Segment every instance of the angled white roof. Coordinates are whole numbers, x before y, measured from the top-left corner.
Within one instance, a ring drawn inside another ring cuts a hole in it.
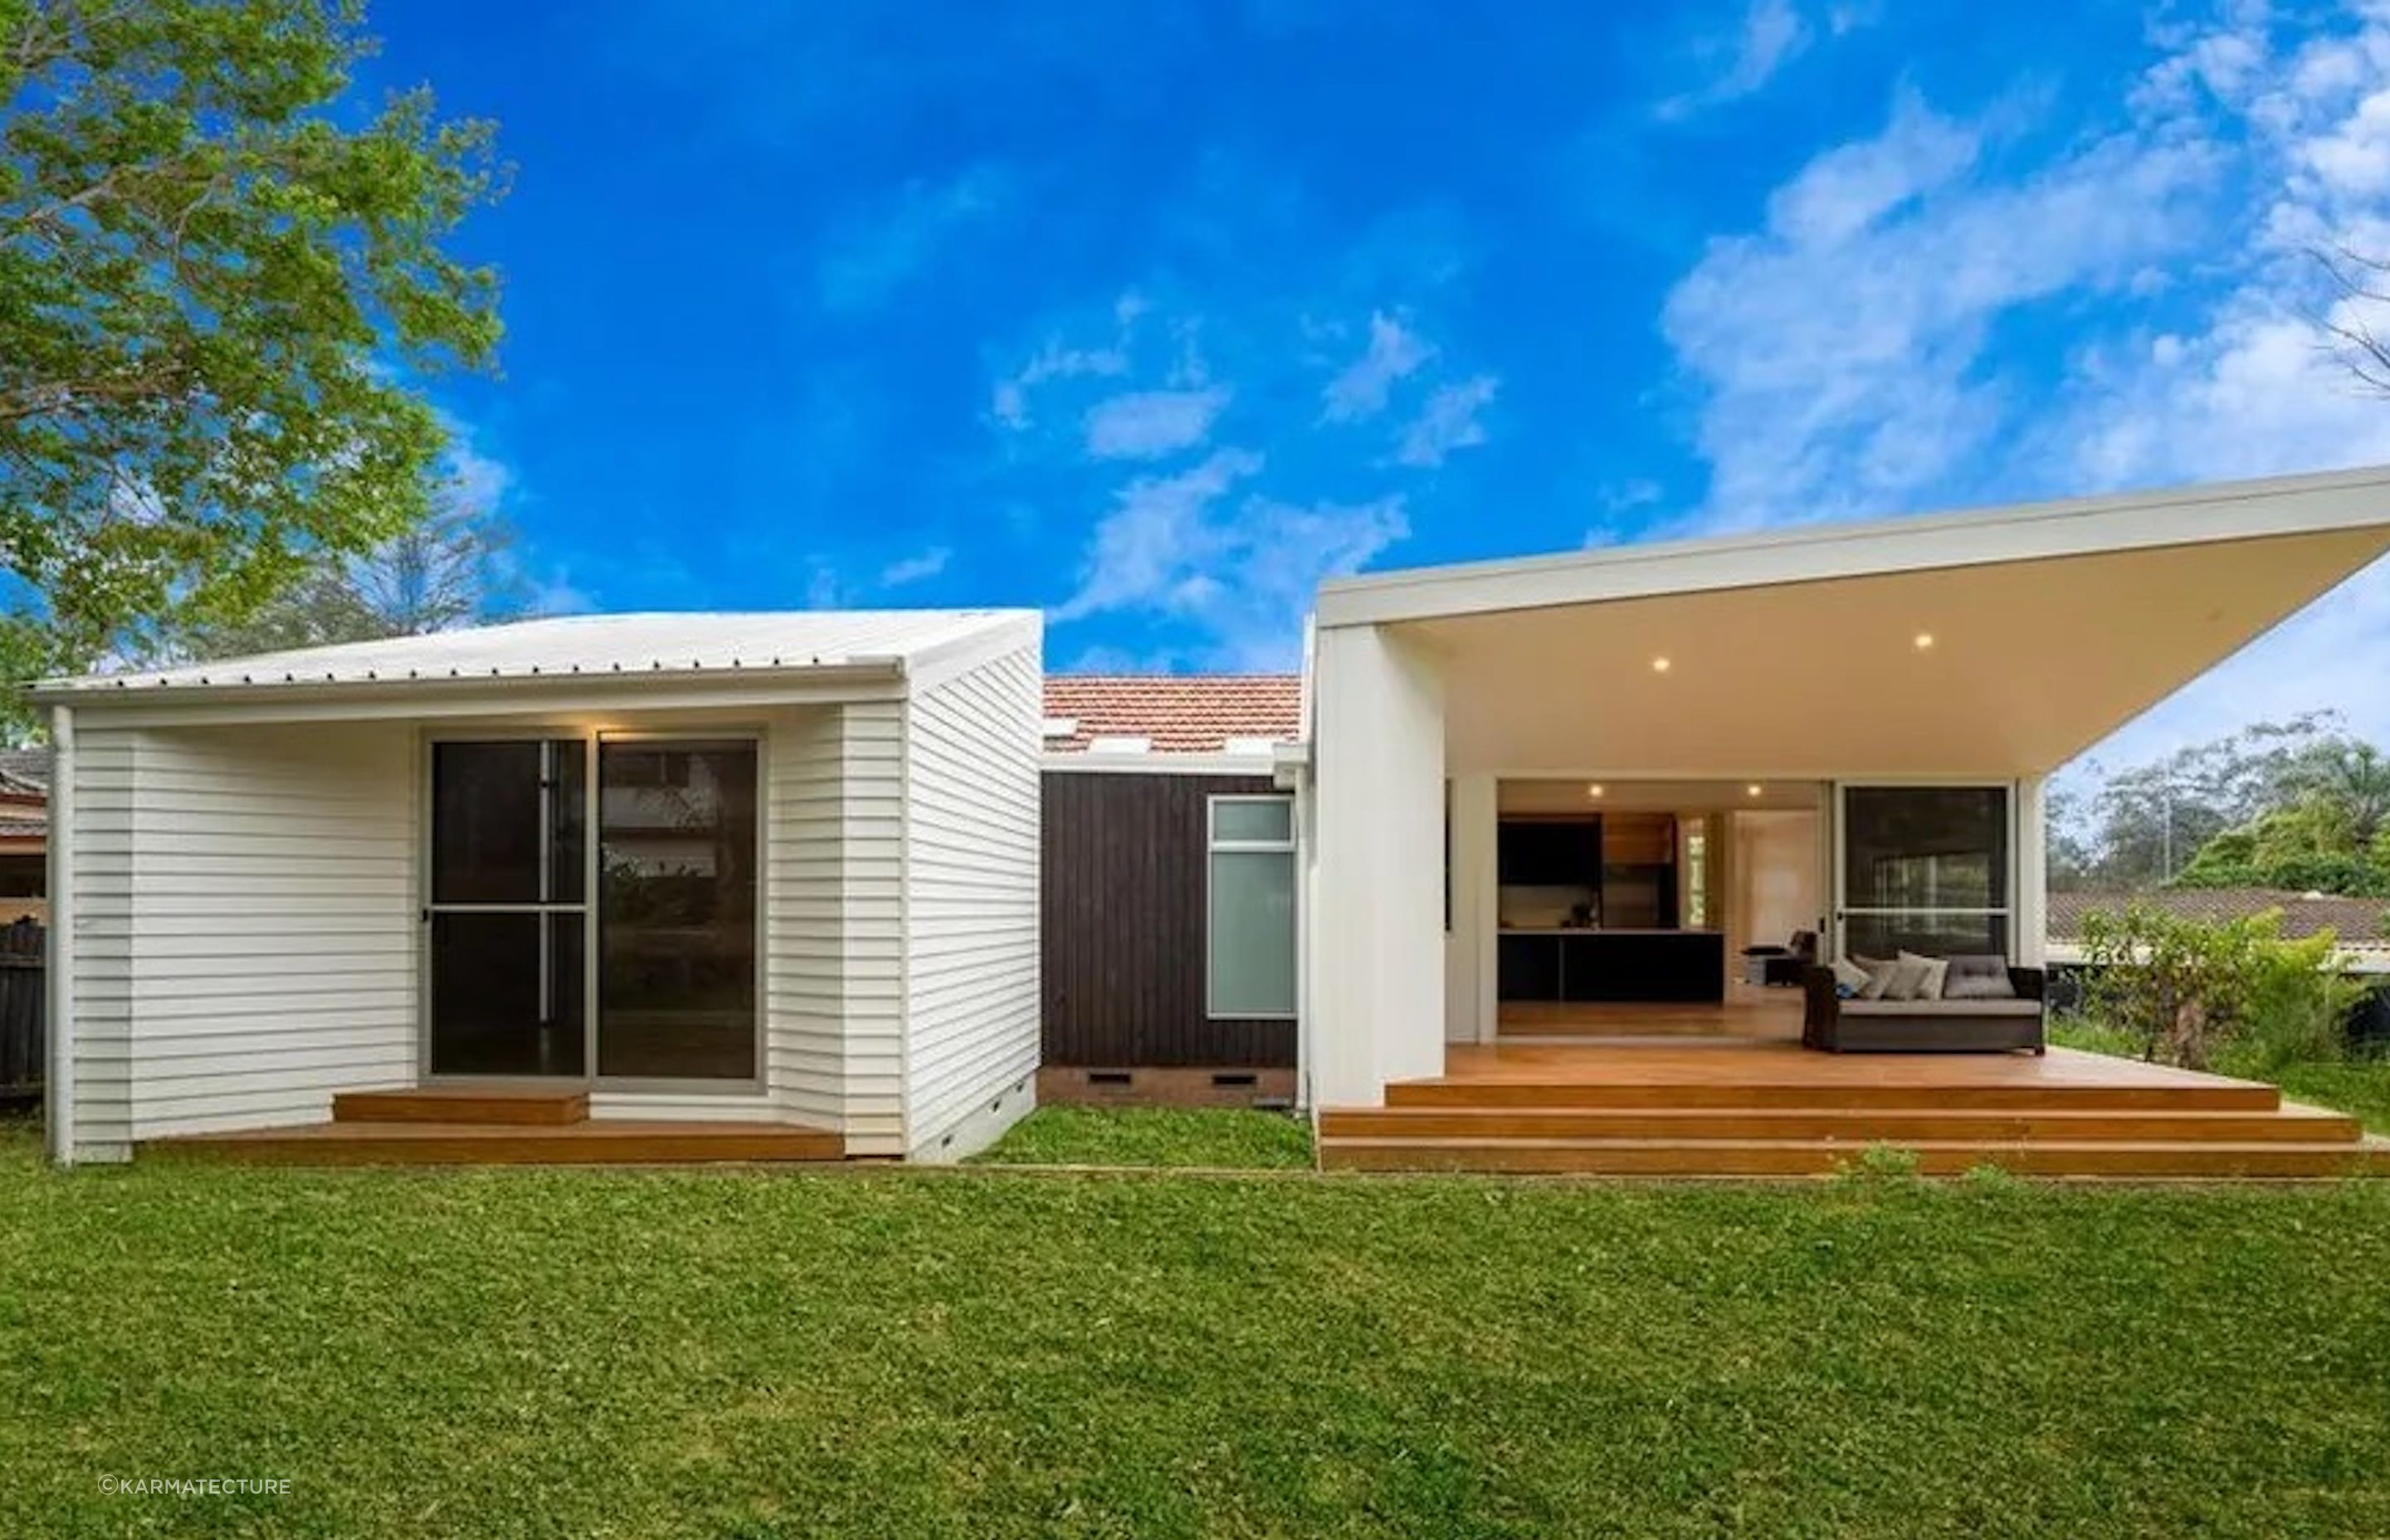
[[[264,687],[395,685],[417,681],[636,674],[664,676],[724,674],[792,674],[829,670],[902,672],[914,661],[1034,618],[1035,611],[1019,610],[854,611],[652,612],[552,618],[195,663],[159,670],[103,674],[45,681],[34,691],[37,699]]]
[[[1556,555],[1396,571],[1323,582],[1316,611],[1320,627],[1381,623],[1985,565],[2037,561],[2214,543],[2382,529],[2390,522],[2390,466],[2053,501],[1944,515],[1808,526],[1761,534],[1601,547]]]

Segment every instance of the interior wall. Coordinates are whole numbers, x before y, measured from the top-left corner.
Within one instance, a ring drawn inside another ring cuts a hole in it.
[[[1825,911],[1818,860],[1819,817],[1814,811],[1738,812],[1730,815],[1735,853],[1735,930],[1746,944],[1784,944],[1795,930],[1814,929]]]

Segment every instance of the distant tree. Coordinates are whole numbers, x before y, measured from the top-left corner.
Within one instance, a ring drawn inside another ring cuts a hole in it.
[[[2294,759],[2286,783],[2332,811],[2345,827],[2341,831],[2352,846],[2371,843],[2390,823],[2390,759],[2374,745],[2335,734],[2308,746]]]
[[[488,124],[441,121],[420,89],[363,112],[350,98],[353,67],[372,50],[357,0],[0,0],[0,567],[16,580],[0,610],[0,712],[28,677],[147,650],[167,635],[240,621],[322,563],[379,548],[425,519],[444,433],[414,382],[427,372],[486,365],[498,337],[494,273],[458,261],[443,245],[468,212],[501,191]]]
[[[2278,723],[2264,723],[2212,741],[2188,747],[2151,763],[2104,776],[2094,764],[2091,789],[2053,812],[2049,824],[2065,849],[2052,852],[2051,879],[2053,887],[2120,892],[2154,887],[2172,880],[2209,841],[2295,797],[2295,778],[2316,743],[2338,731],[2332,715],[2317,712]]]
[[[530,610],[527,589],[512,556],[513,530],[493,511],[465,504],[453,491],[427,521],[359,558],[328,558],[258,610],[240,621],[196,628],[174,643],[169,654],[193,658],[222,658],[430,632],[519,618]]]

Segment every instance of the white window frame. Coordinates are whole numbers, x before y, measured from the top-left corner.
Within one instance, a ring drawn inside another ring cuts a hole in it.
[[[1297,855],[1295,797],[1291,792],[1215,793],[1206,796],[1204,868],[1204,990],[1206,1020],[1295,1020],[1299,1018],[1301,998],[1302,896],[1301,870]],[[1291,942],[1296,951],[1292,1005],[1283,1013],[1221,1012],[1214,997],[1214,856],[1220,853],[1283,853],[1287,856],[1294,911],[1291,916]],[[1287,838],[1276,841],[1222,840],[1218,830],[1218,812],[1222,805],[1263,803],[1280,806],[1286,811]]]

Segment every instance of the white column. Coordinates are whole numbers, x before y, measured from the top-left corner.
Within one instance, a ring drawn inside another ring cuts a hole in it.
[[[76,1037],[74,978],[76,789],[77,763],[73,711],[62,705],[50,709],[51,753],[47,841],[46,1028],[47,1046],[45,1123],[49,1157],[60,1166],[76,1162]]]
[[[2047,847],[2046,776],[2021,778],[2015,786],[2015,892],[2011,900],[2015,930],[2015,960],[2019,966],[2037,968],[2045,966],[2047,944]]]
[[[1375,626],[1325,628],[1318,634],[1315,680],[1316,886],[1311,927],[1312,1084],[1315,1106],[1376,1106],[1388,1081],[1433,1076],[1443,1071],[1446,1004],[1443,932],[1444,722],[1440,667],[1430,651]]]
[[[1451,781],[1451,918],[1446,943],[1446,1037],[1448,1042],[1471,1043],[1493,1040],[1496,1023],[1494,1019],[1497,907],[1497,780],[1488,774],[1455,776]]]

